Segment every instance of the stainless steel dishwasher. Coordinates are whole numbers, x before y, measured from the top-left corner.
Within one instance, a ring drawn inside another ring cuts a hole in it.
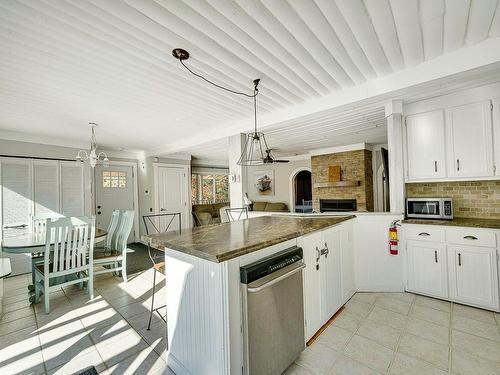
[[[250,375],[278,375],[285,371],[294,361],[305,347],[304,318],[303,289],[303,278],[302,271],[304,267],[302,249],[298,247],[292,247],[276,254],[240,268],[240,276],[243,298],[245,353],[246,367],[244,373]]]

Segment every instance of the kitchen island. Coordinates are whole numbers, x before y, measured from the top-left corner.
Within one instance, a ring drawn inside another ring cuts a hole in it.
[[[352,260],[352,216],[304,217],[267,216],[155,235],[146,237],[151,246],[165,251],[168,335],[167,363],[178,374],[248,374],[244,328],[245,307],[240,278],[240,267],[253,263],[261,259],[296,246],[303,248],[304,264],[304,324],[297,328],[305,331],[304,344],[318,328],[330,318],[354,292],[354,280]],[[326,250],[321,255],[319,249]]]

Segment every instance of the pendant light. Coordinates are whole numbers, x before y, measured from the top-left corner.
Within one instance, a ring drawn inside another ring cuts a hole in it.
[[[257,96],[259,92],[258,87],[260,79],[253,80],[254,88],[253,94],[249,94],[233,90],[222,86],[213,82],[199,74],[194,72],[183,62],[189,58],[189,52],[181,48],[177,48],[172,51],[172,55],[192,74],[217,87],[234,94],[241,95],[253,98],[254,116],[254,131],[247,134],[244,148],[237,164],[243,166],[254,166],[275,163],[283,163],[290,162],[287,160],[276,160],[272,154],[272,149],[269,148],[266,141],[264,133],[257,131]]]

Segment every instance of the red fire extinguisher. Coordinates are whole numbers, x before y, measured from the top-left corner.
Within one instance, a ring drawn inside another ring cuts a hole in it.
[[[392,222],[390,227],[389,230],[389,251],[391,255],[398,255],[398,236],[397,225],[397,221],[393,221],[395,222]]]

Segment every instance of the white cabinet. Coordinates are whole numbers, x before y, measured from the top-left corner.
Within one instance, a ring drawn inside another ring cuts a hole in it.
[[[354,262],[354,251],[353,242],[352,223],[345,223],[346,229],[341,232],[341,272],[342,278],[341,282],[342,290],[342,304],[346,303],[353,295],[356,290],[355,285]]]
[[[407,116],[405,121],[406,131],[407,161],[407,180],[429,180],[442,178],[446,177],[446,172],[445,151],[444,147],[445,141],[445,136],[444,113],[442,109],[434,111]]]
[[[343,244],[349,245],[352,227],[347,223],[302,237],[298,239],[298,245],[303,248],[304,260],[306,267],[304,273],[304,297],[306,340],[310,339],[340,308],[347,301],[343,297],[352,295],[354,291],[353,259],[352,250],[349,258],[347,254],[347,250],[343,251]]]
[[[336,227],[322,232],[323,236],[323,247],[321,248],[325,253],[321,258],[322,263],[320,266],[321,284],[322,296],[323,300],[322,307],[322,322],[328,321],[343,304],[342,297],[342,289],[341,285],[342,281],[341,266],[341,249],[342,227]]]
[[[322,236],[321,232],[316,232],[299,239],[299,244],[303,249],[304,262],[306,266],[304,273],[304,302],[306,333],[306,340],[309,340],[323,325],[321,313],[321,281],[319,260],[316,249],[321,247],[322,243]]]
[[[498,296],[498,282],[496,260],[496,249],[492,248],[488,248],[454,245],[449,245],[450,298],[458,302],[489,308],[498,309],[499,305]]]
[[[493,150],[495,157],[495,162],[494,160],[495,168],[494,167],[496,176],[500,176],[500,98],[492,100],[493,108],[493,120],[494,150]]]
[[[407,251],[408,277],[408,290],[440,298],[448,298],[448,279],[447,270],[446,247],[444,244],[421,241],[408,241],[406,247]]]
[[[448,175],[452,177],[484,177],[493,176],[493,152],[491,112],[491,103],[489,100],[446,109],[446,123],[448,146],[447,144],[448,166]]]

